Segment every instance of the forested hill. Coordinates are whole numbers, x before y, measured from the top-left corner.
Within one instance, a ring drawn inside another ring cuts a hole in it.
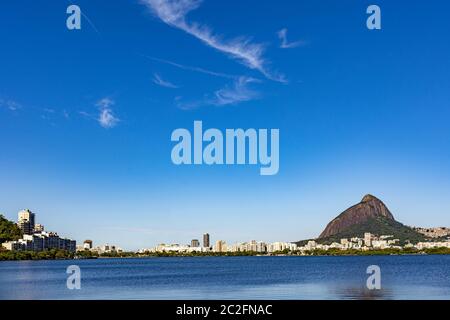
[[[15,223],[8,220],[2,215],[0,213],[0,244],[7,241],[17,240],[21,238],[22,236],[21,230],[19,228]]]

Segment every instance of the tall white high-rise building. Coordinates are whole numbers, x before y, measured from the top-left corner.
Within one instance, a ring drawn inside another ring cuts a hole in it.
[[[372,237],[371,233],[365,233],[364,236],[364,242],[365,246],[370,247],[372,244]]]
[[[23,210],[19,211],[18,216],[18,224],[23,233],[28,235],[33,234],[35,227],[35,213],[32,212],[28,209]]]

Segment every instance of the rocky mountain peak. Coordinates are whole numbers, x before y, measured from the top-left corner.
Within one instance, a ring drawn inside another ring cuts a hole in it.
[[[366,194],[368,195],[365,195],[361,201],[363,204],[363,202],[376,201],[380,201],[381,203],[381,200],[380,200],[374,196],[370,194]]]
[[[369,219],[381,217],[390,220],[395,221],[394,217],[384,203],[373,195],[368,194],[363,197],[361,202],[347,209],[329,223],[325,229],[318,238],[326,238],[344,232],[353,226],[363,223],[369,220]]]

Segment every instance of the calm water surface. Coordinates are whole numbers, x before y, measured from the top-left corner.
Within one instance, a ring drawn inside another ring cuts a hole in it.
[[[60,261],[24,261],[0,262],[0,299],[445,299],[450,300],[450,256],[378,256],[374,257],[229,257],[109,259]],[[382,276],[382,290],[370,291],[365,288],[367,277],[366,270],[369,265],[380,265]],[[66,286],[66,267],[74,264],[79,265],[82,275],[81,290],[68,290]]]

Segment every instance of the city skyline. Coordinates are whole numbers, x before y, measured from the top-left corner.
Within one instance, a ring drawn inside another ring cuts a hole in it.
[[[179,11],[168,1],[101,2],[82,0],[76,1],[83,13],[81,30],[68,30],[66,24],[68,3],[51,1],[27,2],[19,1],[1,3],[0,19],[5,27],[0,29],[4,49],[0,53],[2,71],[0,75],[0,182],[0,212],[14,222],[18,211],[27,208],[38,213],[46,228],[78,240],[91,239],[96,243],[116,243],[130,251],[160,242],[181,242],[185,239],[199,239],[206,231],[216,238],[239,242],[255,239],[269,241],[295,241],[317,237],[326,223],[367,193],[375,194],[389,206],[396,217],[406,225],[424,227],[450,226],[450,158],[449,139],[450,63],[447,55],[450,45],[446,40],[450,24],[446,16],[450,3],[442,3],[439,11],[425,3],[406,3],[379,0],[383,21],[381,30],[367,30],[366,23],[368,2],[344,3],[333,1],[283,1],[262,3],[258,1],[183,1]],[[175,166],[171,160],[171,133],[178,128],[192,128],[194,121],[202,121],[204,128],[279,129],[279,172],[272,176],[260,176],[258,166]]]
[[[222,239],[212,240],[209,233],[202,233],[202,242],[196,238],[183,242],[157,242],[157,245],[151,249],[137,248],[127,249],[132,252],[144,252],[147,250],[153,250],[161,246],[173,247],[173,246],[181,248],[183,252],[188,248],[196,248],[207,249],[212,249],[214,253],[223,251],[215,249],[219,243],[225,247],[229,246],[228,242]],[[24,236],[29,236],[35,234],[54,235],[58,236],[57,232],[49,231],[44,232],[44,226],[40,223],[36,223],[36,213],[28,209],[22,209],[17,214],[18,218],[16,223],[22,231]],[[430,241],[434,238],[443,238],[450,235],[450,228],[442,226],[427,227],[413,226],[408,226],[416,231],[427,236],[430,243],[418,243],[415,247],[420,249],[425,248],[429,245],[430,249],[436,243],[440,244],[445,243],[440,241],[436,242]],[[320,240],[316,236],[309,239],[301,239],[290,241],[274,241],[273,243],[253,240],[249,242],[248,241],[240,242],[235,240],[233,246],[245,245],[248,243],[255,243],[267,245],[267,243],[273,246],[280,246],[290,248],[290,250],[305,250],[298,248],[293,249],[292,245],[296,242],[301,241],[309,241],[307,246],[316,248],[316,240]],[[84,245],[79,245],[80,249],[86,249],[86,243],[89,243],[89,250],[109,252],[112,249],[103,249],[110,247],[115,248],[111,251],[116,251],[116,247],[122,252],[122,247],[115,245],[111,245],[115,240],[111,239],[93,248],[94,236],[89,239],[77,240]],[[378,237],[382,240],[392,238],[394,236],[384,234],[372,235],[366,232],[364,236],[366,239],[364,242],[367,246],[367,235]],[[321,249],[336,248],[342,249],[343,247],[336,246],[334,242],[331,246],[327,245],[318,245],[317,248]],[[345,247],[344,240],[348,243],[348,239],[351,239],[349,243],[354,242],[353,238],[341,238],[339,244]],[[396,246],[398,239],[392,239],[392,243],[386,240],[387,245],[392,244],[396,248],[400,248]],[[444,246],[450,246],[448,239]],[[354,239],[358,239],[357,235],[354,235]],[[16,240],[9,243],[18,243]],[[381,245],[376,247],[383,249]],[[282,249],[273,251],[282,251]],[[227,252],[226,248],[223,252]],[[254,251],[260,252],[258,249]],[[29,240],[33,240],[31,237]],[[273,252],[268,250],[267,252]]]
[[[283,242],[277,241],[272,243],[254,240],[244,242],[230,243],[221,239],[211,241],[210,233],[204,233],[202,243],[197,239],[192,239],[189,244],[169,243],[160,243],[153,247],[143,248],[126,252],[119,246],[108,243],[94,246],[94,242],[90,239],[86,239],[78,246],[76,240],[60,237],[55,231],[46,231],[43,225],[36,223],[36,213],[28,209],[18,211],[16,224],[22,234],[21,238],[0,243],[0,249],[15,252],[29,252],[40,253],[52,250],[60,250],[82,256],[97,256],[123,254],[145,255],[164,254],[189,255],[196,254],[205,255],[218,254],[233,255],[237,254],[268,255],[308,255],[331,251],[334,255],[340,252],[345,255],[349,250],[354,254],[358,252],[388,252],[385,250],[397,250],[396,252],[432,250],[443,250],[450,247],[450,228],[411,228],[423,236],[420,238],[412,234],[413,238],[403,239],[405,234],[392,229],[392,234],[379,232],[374,234],[366,230],[362,236],[355,233],[349,237],[329,238],[324,243],[322,238],[304,240],[297,242]],[[370,195],[366,195],[360,205],[370,206],[375,200],[379,203],[372,206],[378,206],[377,213],[383,215],[382,211],[390,212],[379,200]]]

